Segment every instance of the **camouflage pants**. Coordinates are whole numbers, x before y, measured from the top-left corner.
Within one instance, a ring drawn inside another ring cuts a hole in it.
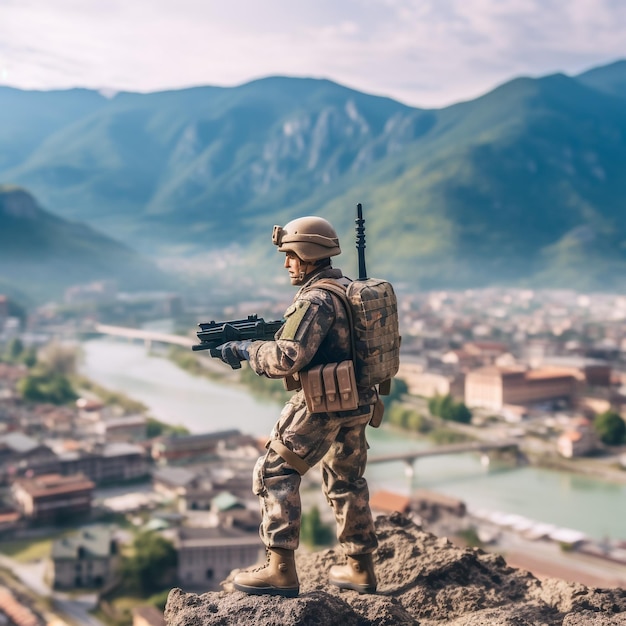
[[[350,555],[370,553],[378,547],[369,502],[369,493],[364,474],[367,458],[367,444],[364,432],[372,413],[348,417],[322,413],[309,414],[300,391],[285,406],[271,436],[280,441],[312,467],[321,461],[324,494],[333,509],[337,525],[337,537],[345,552]],[[301,475],[272,449],[268,449],[266,455],[260,458],[255,466],[253,491],[260,497],[262,518],[260,529],[261,539],[267,547],[277,547],[295,550],[299,543],[301,515],[301,505],[299,491]]]

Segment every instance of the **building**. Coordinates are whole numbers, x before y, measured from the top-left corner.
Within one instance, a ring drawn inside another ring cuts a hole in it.
[[[480,363],[476,354],[476,353],[458,349],[450,350],[442,355],[441,362],[447,365],[451,365],[460,371],[466,371],[472,368],[477,367]]]
[[[500,342],[488,341],[474,341],[463,344],[463,352],[467,355],[475,359],[484,365],[488,365],[493,364],[496,359],[502,355],[508,352],[509,348],[506,344]]]
[[[465,404],[470,407],[482,407],[498,411],[505,405],[525,405],[559,401],[564,401],[571,405],[576,403],[579,387],[579,381],[571,372],[550,368],[546,369],[530,370],[519,367],[508,368],[492,366],[488,366],[468,373],[465,380]]]
[[[251,503],[256,512],[257,497],[253,496],[250,487],[250,475],[252,471],[252,465],[248,463],[233,468],[227,465],[228,461],[221,460],[216,464],[207,464],[192,467],[170,466],[157,467],[152,473],[152,480],[155,491],[175,503],[179,512],[204,511],[222,512],[233,507],[228,506],[229,502],[239,504],[246,508],[246,503]]]
[[[207,467],[193,470],[178,466],[163,466],[154,470],[152,474],[152,480],[155,491],[174,501],[179,512],[183,513],[187,511],[206,510],[211,509],[211,501],[220,492],[215,487],[210,471]]]
[[[33,475],[58,472],[59,462],[55,453],[47,446],[41,444],[35,439],[21,432],[15,431],[0,436],[0,481],[5,484],[14,478],[28,474]]]
[[[96,422],[93,426],[93,433],[97,436],[99,440],[109,442],[126,442],[141,441],[146,439],[147,429],[147,420],[142,414],[122,417],[106,419]]]
[[[38,419],[39,425],[39,429],[43,436],[50,437],[50,436],[69,437],[74,433],[76,418],[76,413],[75,409],[65,406],[43,405],[39,405],[34,407],[33,411]]]
[[[464,381],[465,375],[460,371],[454,372],[450,371],[442,372],[428,371],[424,370],[422,366],[415,363],[401,363],[397,377],[405,381],[409,394],[429,398],[437,395],[444,396],[449,394],[456,398],[462,399],[464,391]]]
[[[371,510],[376,513],[385,514],[389,514],[395,512],[399,512],[406,515],[411,511],[411,497],[384,490],[380,490],[372,494],[369,502]]]
[[[26,376],[28,370],[25,365],[18,364],[18,365],[0,362],[0,389],[14,389],[17,382]]]
[[[414,378],[424,373],[427,366],[426,360],[410,355],[405,355],[403,354],[400,361],[399,370],[396,376],[406,382],[409,392],[410,393],[414,393],[412,390]]]
[[[182,467],[172,466],[163,466],[155,469],[152,473],[152,481],[155,491],[170,499],[175,500],[186,493],[187,489],[198,481],[200,472]]]
[[[207,591],[219,589],[220,581],[224,580],[233,569],[246,567],[260,559],[261,547],[258,533],[247,533],[234,528],[215,527],[209,528],[196,528],[184,527],[176,530],[174,543],[178,553],[178,584],[186,590],[196,590]]]
[[[0,504],[0,534],[6,532],[13,531],[23,526],[21,515],[16,509]]]
[[[425,372],[418,374],[414,374],[404,379],[407,384],[409,394],[424,397],[432,397],[436,395],[444,396],[450,394],[452,381],[451,377],[441,374],[429,372]]]
[[[98,484],[117,483],[135,480],[149,475],[149,465],[146,452],[141,446],[122,442],[115,443],[97,444],[86,450],[81,449],[59,452],[60,472],[66,476],[81,472]]]
[[[116,580],[121,562],[117,542],[114,536],[114,531],[104,527],[90,527],[82,530],[78,533],[58,540],[53,543],[50,556],[48,577],[51,585],[56,589],[95,588],[104,588]]]
[[[241,436],[240,430],[226,430],[215,432],[192,435],[175,435],[164,437],[154,443],[152,447],[152,457],[158,464],[182,464],[216,458],[221,448],[229,446],[230,442],[238,440]]]
[[[585,455],[598,449],[600,445],[599,439],[593,429],[590,421],[585,418],[578,418],[572,422],[571,427],[560,435],[557,441],[557,450],[564,458],[572,458]]]
[[[88,515],[91,510],[94,483],[82,474],[78,474],[70,476],[62,476],[58,474],[49,474],[31,478],[20,478],[13,483],[12,490],[13,497],[21,514],[33,523],[60,523],[77,516]]]
[[[568,372],[583,382],[585,386],[592,387],[609,387],[611,384],[611,377],[612,369],[609,363],[605,360],[582,357],[551,357],[544,359],[542,365],[542,369],[556,369],[562,372]]]

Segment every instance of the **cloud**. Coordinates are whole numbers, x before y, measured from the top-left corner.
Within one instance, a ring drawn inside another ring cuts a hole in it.
[[[228,3],[209,0],[137,0],[129,1],[33,0],[29,2],[0,0],[0,82],[26,88],[62,88],[77,86],[145,91],[205,84],[234,85],[257,77],[275,74],[326,77],[364,91],[387,95],[418,106],[438,106],[478,95],[518,74],[537,75],[558,71],[575,72],[626,56],[626,4],[619,0],[363,0],[303,0],[294,3],[283,0],[232,0]]]

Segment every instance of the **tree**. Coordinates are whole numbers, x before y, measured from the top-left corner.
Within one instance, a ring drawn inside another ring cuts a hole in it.
[[[13,338],[6,347],[4,356],[5,360],[11,363],[15,363],[19,362],[21,356],[24,351],[24,345],[21,339],[17,338]]]
[[[21,361],[29,368],[33,368],[37,363],[37,352],[35,348],[29,347],[22,353],[21,357]]]
[[[334,539],[332,529],[321,521],[319,510],[317,506],[313,506],[309,512],[302,515],[301,524],[301,535],[302,541],[312,547],[323,545],[328,545],[332,543]]]
[[[40,360],[45,368],[50,372],[66,376],[70,376],[76,373],[77,357],[77,349],[54,342],[47,345],[40,353]]]
[[[611,445],[619,445],[626,442],[626,423],[622,417],[615,411],[609,410],[596,416],[594,423],[594,429],[604,444]]]
[[[189,430],[185,427],[180,425],[173,425],[162,422],[150,417],[147,419],[146,432],[146,436],[149,438],[154,438],[163,435],[186,435],[190,434]]]
[[[449,419],[449,420],[461,423],[470,423],[472,416],[471,412],[465,404],[461,402],[453,404],[448,411],[447,416],[443,415],[444,419]]]
[[[386,407],[390,407],[394,403],[400,401],[402,396],[408,393],[408,387],[406,382],[402,379],[397,378],[393,378],[391,382],[391,386],[389,395],[382,397]]]
[[[160,591],[171,584],[171,580],[177,564],[177,553],[173,544],[156,532],[141,532],[135,538],[133,545],[133,556],[125,558],[124,567],[125,575],[130,583],[138,587],[143,593],[147,595]]]
[[[76,400],[77,396],[72,387],[67,377],[59,374],[51,373],[44,371],[35,371],[18,382],[17,389],[25,400],[32,402],[47,402],[59,405],[67,403]]]
[[[408,430],[419,433],[425,433],[430,430],[430,426],[428,422],[424,419],[424,416],[415,411],[411,411],[406,420],[406,426]]]
[[[454,421],[462,423],[470,423],[472,415],[471,412],[465,404],[461,402],[455,402],[450,394],[443,396],[437,395],[429,400],[428,405],[431,414],[440,417],[445,420]]]

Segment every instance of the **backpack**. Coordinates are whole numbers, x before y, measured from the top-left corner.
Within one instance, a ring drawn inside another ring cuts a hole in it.
[[[321,288],[337,295],[346,308],[351,328],[352,351],[357,385],[365,388],[380,384],[379,391],[383,394],[388,394],[391,380],[399,369],[400,342],[397,300],[392,285],[385,280],[372,278],[350,282],[347,287],[331,279],[323,279],[316,282],[311,288]]]

